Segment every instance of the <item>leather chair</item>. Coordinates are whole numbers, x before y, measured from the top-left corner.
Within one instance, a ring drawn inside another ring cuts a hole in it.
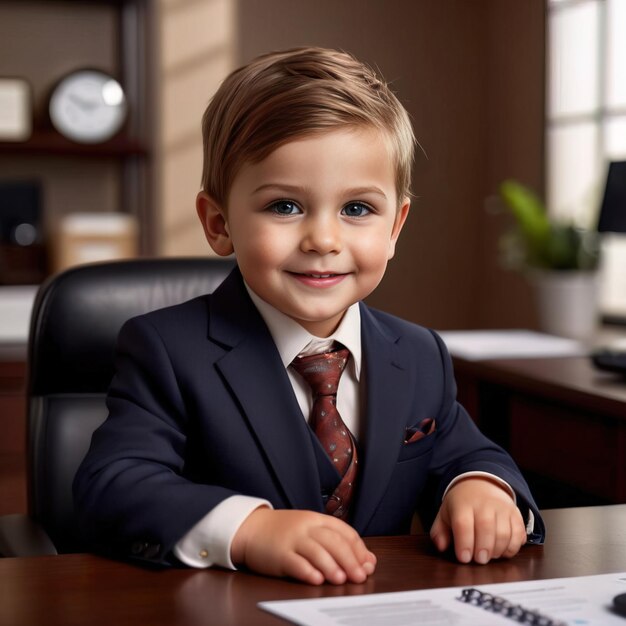
[[[105,396],[114,371],[114,352],[117,335],[123,323],[133,316],[212,292],[234,266],[234,261],[210,258],[171,258],[122,261],[80,266],[53,277],[41,286],[36,297],[32,314],[28,352],[27,417],[28,515],[13,514],[0,517],[0,556],[21,556],[75,552],[83,550],[73,509],[72,484],[75,473],[89,446],[92,433],[106,418]]]

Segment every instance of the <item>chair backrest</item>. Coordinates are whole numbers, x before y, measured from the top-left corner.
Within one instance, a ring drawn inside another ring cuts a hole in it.
[[[53,277],[39,288],[32,314],[28,356],[28,459],[29,513],[47,532],[59,552],[79,551],[82,547],[76,525],[72,495],[72,483],[75,473],[89,446],[92,433],[106,417],[105,396],[114,372],[114,357],[117,335],[124,322],[133,316],[212,292],[234,266],[234,261],[214,258],[165,258],[123,261],[80,266]]]

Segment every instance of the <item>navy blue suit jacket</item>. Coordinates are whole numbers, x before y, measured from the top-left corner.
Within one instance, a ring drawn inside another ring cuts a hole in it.
[[[109,417],[93,436],[91,447],[76,476],[74,487],[76,507],[85,536],[96,546],[124,556],[167,562],[174,544],[210,510],[230,495],[241,494],[265,498],[277,508],[324,510],[314,444],[269,331],[249,297],[237,268],[213,294],[129,320],[121,331],[118,342],[117,369],[108,397]],[[537,520],[535,542],[543,539],[543,525],[526,484],[509,455],[481,434],[458,401],[449,355],[436,333],[361,304],[363,365],[366,390],[364,427],[359,443],[360,475],[350,523],[363,535],[406,534],[427,483],[436,485],[426,504],[437,505],[447,484],[461,472],[480,470],[500,476],[514,488],[521,509],[531,508]],[[405,430],[427,418],[436,419],[436,431],[418,442],[404,444]]]

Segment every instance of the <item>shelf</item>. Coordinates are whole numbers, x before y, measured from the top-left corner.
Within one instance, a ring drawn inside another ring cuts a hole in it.
[[[98,144],[82,144],[74,142],[53,131],[36,131],[29,140],[22,142],[0,142],[0,155],[45,155],[93,157],[147,156],[148,150],[140,142],[121,135],[113,138],[106,142]]]
[[[0,141],[0,178],[7,180],[26,180],[34,178],[41,181],[43,191],[41,221],[51,225],[62,214],[79,211],[118,212],[135,215],[140,225],[140,250],[142,254],[153,254],[156,239],[151,198],[153,179],[153,126],[151,88],[153,49],[152,29],[155,0],[0,0],[0,41],[6,41],[10,55],[0,55],[1,74],[24,76],[33,88],[33,135],[25,142]],[[82,144],[66,138],[53,128],[45,113],[50,92],[57,80],[78,66],[99,68],[119,78],[124,87],[129,107],[129,116],[120,133],[107,142],[94,144]],[[11,273],[22,265],[13,261],[9,266]],[[30,279],[16,278],[26,284]],[[21,35],[25,32],[29,33],[27,40]],[[64,35],[59,41],[58,33],[63,31]],[[0,282],[10,282],[1,276]]]

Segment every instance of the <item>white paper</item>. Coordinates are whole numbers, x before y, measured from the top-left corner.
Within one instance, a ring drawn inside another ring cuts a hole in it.
[[[5,286],[0,288],[0,343],[26,343],[28,339],[30,321],[32,309],[37,289],[35,286]]]
[[[479,360],[509,358],[534,358],[584,356],[588,355],[588,349],[580,341],[527,330],[487,330],[483,331],[445,331],[439,333],[451,354],[455,356],[469,360]]]
[[[261,602],[258,607],[303,626],[405,626],[416,624],[424,626],[495,626],[516,623],[511,619],[480,607],[461,602],[459,598],[464,587],[444,588],[380,594],[297,600]],[[613,597],[626,591],[626,572],[622,573],[476,586],[480,591],[501,597],[516,605],[539,612],[553,620],[553,624],[572,626],[625,626],[626,620],[611,611]]]

